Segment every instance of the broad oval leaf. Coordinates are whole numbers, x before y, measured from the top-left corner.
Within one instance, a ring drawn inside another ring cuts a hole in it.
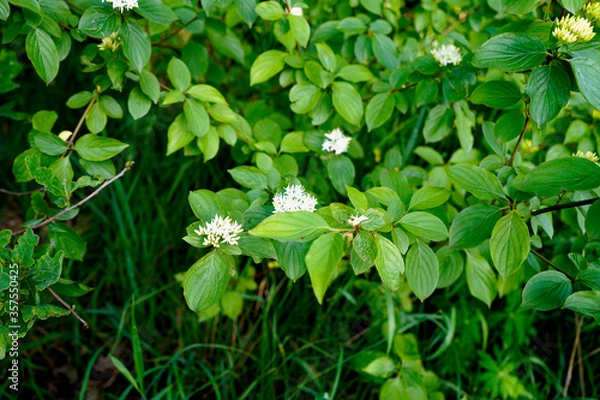
[[[376,255],[374,262],[381,279],[390,290],[395,291],[400,287],[401,281],[401,274],[403,274],[405,270],[404,260],[397,247],[388,239],[380,235],[375,235]]]
[[[336,110],[345,120],[354,125],[360,125],[363,115],[363,106],[361,96],[352,84],[344,82],[334,82],[332,85],[332,98],[334,107]]]
[[[600,291],[579,291],[570,295],[566,300],[563,307],[585,315],[594,317],[598,322],[600,319]]]
[[[498,207],[482,204],[477,204],[461,211],[454,219],[450,227],[450,246],[454,248],[472,248],[477,246],[486,239],[490,237],[494,227],[501,216],[501,211]]]
[[[210,222],[215,216],[219,215],[223,217],[227,216],[227,208],[219,196],[208,190],[203,189],[191,192],[188,194],[188,202],[195,216],[204,223]]]
[[[276,213],[266,218],[253,229],[248,232],[255,236],[274,239],[281,241],[295,241],[304,242],[313,240],[330,230],[328,224],[320,215],[305,211],[297,211],[295,212]]]
[[[450,198],[451,192],[443,187],[433,186],[424,186],[416,191],[411,198],[411,200],[408,209],[413,211],[431,209],[442,205]]]
[[[284,242],[275,241],[274,244],[275,249],[279,266],[285,273],[288,278],[295,282],[301,277],[303,276],[307,269],[305,259],[306,255],[308,252],[310,245],[309,243],[292,241]]]
[[[332,232],[321,236],[312,243],[305,258],[306,265],[313,288],[314,293],[319,303],[322,304],[325,292],[330,285],[338,263],[341,259],[344,253],[344,240],[342,235],[336,232]]]
[[[184,296],[189,308],[196,312],[204,310],[217,303],[223,296],[227,288],[229,280],[230,272],[235,266],[235,262],[232,256],[220,251],[211,251],[193,265],[185,274],[183,284]]]
[[[250,71],[250,85],[252,86],[266,81],[275,75],[283,69],[285,65],[285,59],[287,54],[278,50],[268,50],[258,56],[252,65]]]
[[[405,215],[405,216],[401,218],[399,222],[402,227],[411,233],[426,240],[439,241],[445,240],[448,236],[448,230],[442,221],[434,215],[427,212],[415,211]]]
[[[431,248],[421,241],[417,240],[408,251],[406,259],[406,276],[409,285],[417,297],[422,301],[431,295],[437,286],[439,278],[439,266],[437,257]]]
[[[497,222],[492,232],[490,243],[490,252],[495,267],[504,279],[514,272],[518,270],[529,254],[530,247],[529,232],[526,224],[516,211],[512,211]]]
[[[506,108],[511,107],[521,100],[521,92],[515,83],[507,81],[497,80],[483,83],[474,90],[469,99],[474,104],[482,104],[492,108]]]
[[[455,185],[470,192],[476,197],[482,200],[491,200],[503,198],[504,194],[502,186],[498,178],[489,171],[480,167],[467,164],[459,164],[451,167],[447,170],[448,175]]]
[[[55,78],[58,73],[59,67],[59,60],[56,46],[53,40],[45,31],[38,29],[34,29],[28,33],[26,40],[26,52],[28,57],[31,61],[37,73],[47,85]]]
[[[522,71],[534,68],[542,63],[546,57],[546,50],[542,41],[536,37],[531,35],[520,33],[503,33],[488,40],[476,51],[473,57],[472,62],[475,67],[482,68],[496,68],[508,72]]]
[[[496,276],[486,259],[478,255],[473,255],[467,252],[466,272],[467,284],[472,295],[485,303],[490,307],[493,300],[497,294],[496,283]]]
[[[107,160],[118,154],[130,145],[121,142],[115,139],[103,137],[92,134],[86,134],[78,139],[73,147],[81,157],[89,161],[102,161]]]
[[[529,96],[531,101],[530,106],[530,116],[539,126],[555,118],[562,109],[568,102],[570,94],[571,81],[569,76],[563,68],[557,65],[552,65],[548,66],[542,66],[534,70],[530,76],[525,91]]]
[[[542,311],[546,311],[562,307],[572,291],[572,286],[568,277],[564,274],[558,271],[549,270],[541,272],[533,276],[526,284],[523,290],[522,297],[522,306],[531,308]]]
[[[123,40],[123,51],[126,57],[138,71],[141,71],[148,62],[151,54],[151,45],[149,37],[138,23],[126,22],[121,27],[119,32]]]

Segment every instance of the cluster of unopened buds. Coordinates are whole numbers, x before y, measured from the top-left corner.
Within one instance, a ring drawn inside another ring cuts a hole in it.
[[[569,15],[561,18],[556,21],[556,26],[552,32],[552,35],[562,44],[571,44],[577,42],[589,42],[595,35],[591,22],[587,18]]]

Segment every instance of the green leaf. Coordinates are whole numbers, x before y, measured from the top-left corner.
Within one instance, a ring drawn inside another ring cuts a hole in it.
[[[422,301],[431,295],[437,286],[439,278],[439,266],[437,257],[430,247],[421,241],[417,240],[410,248],[407,254],[406,261],[406,276],[409,285],[417,297]]]
[[[28,33],[26,40],[26,52],[29,59],[32,63],[37,73],[47,85],[57,76],[59,68],[59,62],[58,53],[54,42],[50,36],[45,32],[39,29],[34,29]]]
[[[189,130],[187,120],[185,117],[184,113],[180,113],[174,120],[169,127],[168,133],[167,156],[184,147],[197,137]]]
[[[250,85],[252,86],[266,81],[284,69],[287,54],[278,50],[268,50],[258,56],[252,65],[250,71]]]
[[[546,57],[546,50],[544,44],[536,37],[531,35],[519,33],[504,33],[493,37],[484,43],[475,53],[472,60],[474,66],[480,68],[496,68],[508,72],[522,71],[534,68],[542,63]]]
[[[191,75],[187,66],[184,62],[177,58],[173,57],[170,61],[167,68],[167,74],[174,87],[179,90],[183,92],[187,90],[191,83]]]
[[[408,209],[413,211],[431,209],[442,205],[450,198],[451,192],[443,187],[431,186],[426,186],[417,190],[412,197]]]
[[[69,157],[60,158],[54,162],[48,167],[54,176],[55,176],[64,184],[70,183],[72,181],[74,174]]]
[[[362,65],[347,65],[342,67],[338,73],[337,76],[345,80],[356,83],[361,82],[366,82],[374,79],[372,72],[366,67]]]
[[[82,261],[86,251],[86,242],[84,242],[77,232],[65,224],[54,222],[48,225],[49,229],[49,234],[50,244],[59,251],[64,252],[64,257],[67,258]]]
[[[51,133],[45,132],[35,132],[32,139],[32,143],[33,147],[39,149],[42,153],[55,156],[60,155],[67,151],[67,144],[61,139],[56,135]]]
[[[314,293],[319,303],[322,304],[324,295],[332,280],[338,263],[344,254],[344,239],[342,235],[336,232],[331,232],[318,237],[311,245],[305,258],[306,265],[313,288]]]
[[[363,106],[361,96],[353,85],[345,82],[334,82],[332,85],[332,97],[334,108],[345,120],[354,125],[360,125],[363,115]]]
[[[163,25],[168,25],[180,18],[175,14],[171,8],[163,4],[161,0],[144,0],[139,2],[139,6],[133,9],[136,13],[148,20],[156,24]]]
[[[98,133],[102,131],[105,127],[107,123],[107,116],[102,110],[99,104],[95,103],[91,108],[85,119],[86,125],[90,132],[94,133]]]
[[[513,82],[497,80],[483,83],[474,90],[469,99],[474,104],[482,104],[492,108],[509,108],[516,104],[521,98],[521,93],[519,88]]]
[[[147,96],[143,92],[141,88],[136,86],[132,89],[128,98],[128,109],[133,118],[137,119],[141,118],[147,114],[150,109],[152,104],[152,100]]]
[[[464,209],[453,219],[450,229],[450,246],[454,248],[472,248],[477,246],[490,237],[494,227],[501,216],[501,212],[500,208],[483,204],[477,204]]]
[[[310,36],[310,27],[308,23],[304,17],[292,15],[288,15],[288,19],[291,31],[294,37],[297,41],[302,47],[307,47]]]
[[[235,267],[235,262],[232,256],[220,251],[211,251],[193,265],[185,274],[183,283],[184,295],[189,308],[196,312],[204,310],[215,304],[223,297],[228,285],[230,273]]]
[[[497,282],[496,276],[486,259],[478,255],[473,255],[467,251],[466,273],[466,277],[469,290],[473,296],[482,301],[490,307],[493,300],[496,296],[497,292],[496,286]]]
[[[140,73],[140,86],[142,91],[146,95],[155,103],[158,101],[160,93],[160,86],[158,80],[154,74],[143,69]]]
[[[512,186],[521,191],[528,192],[533,192],[540,196],[551,196],[559,194],[563,190],[571,191],[578,190],[588,190],[596,188],[600,185],[600,166],[589,160],[578,157],[566,157],[545,162],[526,173],[522,180],[515,179],[512,183]]]
[[[123,49],[125,57],[129,60],[138,71],[141,71],[148,62],[151,55],[151,46],[150,39],[147,34],[140,25],[130,22],[125,22],[121,27],[119,32],[123,40]]]
[[[94,96],[91,92],[87,91],[83,91],[77,93],[69,98],[66,103],[67,107],[75,109],[81,108],[89,104]]]
[[[317,53],[319,60],[325,69],[330,72],[335,72],[337,68],[337,63],[336,56],[332,49],[325,43],[316,43],[315,46],[317,50]]]
[[[439,90],[438,85],[436,81],[432,79],[421,79],[415,89],[415,103],[416,107],[418,107],[434,102],[438,95]]]
[[[447,169],[447,174],[456,186],[466,190],[478,198],[485,201],[503,198],[504,196],[502,185],[496,176],[484,168],[467,164],[458,164]]]
[[[276,251],[278,263],[280,267],[285,273],[288,278],[295,282],[301,277],[303,276],[306,271],[306,265],[305,258],[310,246],[310,243],[305,243],[292,241],[284,242],[275,241],[274,246]]]
[[[369,132],[370,131],[384,124],[392,115],[395,105],[394,97],[387,93],[380,93],[374,96],[369,102],[366,108],[366,113],[365,117]]]
[[[320,215],[305,211],[298,211],[294,212],[277,213],[268,217],[259,224],[253,229],[248,232],[255,236],[274,239],[281,241],[293,241],[306,242],[315,239],[328,231],[329,227],[326,221]]]
[[[256,167],[246,166],[241,166],[228,170],[233,179],[238,183],[243,186],[252,189],[263,189],[267,188],[267,178],[265,174]]]
[[[217,104],[228,105],[227,101],[223,96],[217,89],[212,86],[204,84],[197,84],[199,85],[194,85],[189,88],[186,93],[190,96],[198,100]]]
[[[78,139],[73,147],[81,157],[90,161],[102,161],[107,160],[118,154],[130,145],[121,142],[115,139],[103,137],[92,134],[86,134]]]
[[[445,138],[451,131],[454,118],[454,114],[452,110],[443,105],[437,105],[429,111],[428,115],[427,115],[423,129],[423,135],[426,142],[438,142]]]
[[[362,369],[363,372],[377,378],[381,378],[385,379],[390,377],[394,372],[396,368],[396,364],[394,362],[390,357],[386,356],[382,356],[377,358],[373,360],[367,365]]]
[[[444,288],[451,285],[459,278],[463,271],[464,267],[464,261],[459,251],[446,247],[442,247],[435,253],[438,259],[438,263],[440,267],[440,276],[438,282],[437,288]]]
[[[595,201],[588,210],[587,215],[585,222],[585,226],[587,234],[590,240],[600,240],[600,201]]]
[[[99,98],[99,106],[104,114],[110,117],[115,119],[119,119],[123,117],[123,111],[119,103],[112,97],[107,95],[104,95]]]
[[[598,72],[600,69],[600,63],[596,60],[590,58],[580,57],[576,57],[569,60],[571,65],[579,88],[584,97],[591,103],[594,108],[600,109],[600,93],[597,89],[600,85],[600,76]]]
[[[50,132],[55,123],[58,118],[58,114],[54,111],[47,111],[43,110],[35,113],[32,119],[32,124],[34,129],[43,132]]]
[[[516,211],[512,211],[497,222],[492,232],[490,243],[490,253],[495,267],[504,279],[514,272],[518,270],[529,254],[530,247],[529,232],[526,224]]]
[[[205,163],[210,160],[214,158],[217,154],[219,149],[220,142],[219,135],[217,129],[211,126],[206,134],[198,139],[197,142],[199,148],[202,152],[204,156],[203,160]]]
[[[393,40],[387,36],[379,33],[375,33],[372,38],[372,47],[373,53],[378,61],[386,67],[387,69],[392,71],[398,68],[399,63],[397,55],[396,46]]]
[[[257,4],[255,10],[258,15],[263,19],[271,21],[279,20],[285,16],[285,12],[279,3],[275,1],[264,1]]]
[[[35,288],[37,291],[41,291],[58,282],[62,269],[62,263],[64,255],[63,252],[59,251],[52,258],[47,254],[42,255],[36,262],[34,266],[29,270],[28,275],[30,275],[35,283]]]
[[[41,15],[42,11],[38,0],[9,0],[9,3],[32,11],[36,13]]]
[[[346,195],[346,186],[353,185],[355,174],[355,169],[354,165],[350,159],[343,155],[338,155],[326,161],[328,175],[335,189],[340,193]]]
[[[281,142],[280,146],[281,152],[286,153],[300,153],[309,152],[310,150],[304,143],[304,132],[290,132],[284,136]]]
[[[27,228],[23,235],[18,238],[16,246],[13,249],[11,253],[11,259],[12,263],[16,263],[21,267],[27,268],[32,266],[34,263],[34,259],[33,255],[35,247],[39,241],[39,237],[34,233],[32,229]]]
[[[525,126],[525,116],[519,111],[514,111],[503,114],[496,123],[494,130],[494,136],[496,137],[497,143],[503,144],[512,140],[519,136]]]
[[[585,315],[594,317],[597,321],[600,320],[600,291],[580,291],[570,295],[566,300],[563,307]]]
[[[187,99],[184,103],[184,112],[188,125],[188,130],[198,137],[202,137],[207,134],[210,127],[210,120],[207,112],[203,105],[199,102],[193,99]]]
[[[109,7],[97,6],[95,7],[90,7],[85,10],[79,21],[78,29],[86,35],[94,38],[101,39],[110,35],[118,29],[121,21],[121,17],[118,13],[114,13]]]
[[[397,246],[388,239],[380,235],[375,235],[375,249],[369,248],[373,245],[368,244],[366,248],[362,249],[354,243],[354,249],[360,257],[362,253],[375,253],[376,255],[374,262],[380,277],[383,282],[390,290],[395,291],[399,289],[401,282],[401,275],[405,270],[404,261]],[[372,262],[372,260],[362,259],[365,261]],[[371,236],[370,232],[365,234]],[[373,255],[369,254],[369,258]]]
[[[302,82],[293,86],[289,94],[289,99],[291,103],[290,107],[295,114],[302,114],[310,112],[317,104],[321,96],[321,92],[318,87],[308,82]]]
[[[587,1],[588,0],[559,0],[559,3],[566,9],[571,13],[574,14],[578,11],[584,6]]]
[[[525,91],[529,95],[531,102],[529,111],[532,119],[540,126],[555,118],[562,109],[568,102],[570,94],[571,81],[569,76],[562,67],[554,64],[549,66],[542,66],[534,70],[529,79]]]
[[[24,321],[27,322],[34,320],[34,318],[38,318],[42,320],[46,320],[49,318],[66,316],[71,314],[71,310],[59,306],[48,304],[32,306],[28,305],[23,306],[22,310],[22,316]]]
[[[355,252],[360,259],[371,264],[375,263],[376,258],[378,253],[377,246],[375,239],[372,233],[360,230],[357,234],[352,241],[352,247]],[[381,262],[387,262],[383,259],[386,255],[383,254]],[[391,256],[389,254],[386,256]]]
[[[539,273],[533,276],[526,284],[523,290],[522,299],[522,306],[531,308],[542,311],[547,311],[562,307],[565,301],[572,291],[572,286],[568,277],[559,271],[548,270]]]
[[[600,290],[600,269],[592,268],[591,267],[582,271],[577,274],[576,280],[580,282],[584,285],[594,290]]]
[[[407,214],[399,220],[401,226],[409,232],[426,240],[439,241],[445,240],[448,236],[448,230],[442,221],[434,215],[427,212],[415,211]]]
[[[114,177],[116,173],[114,163],[110,160],[99,162],[94,162],[90,161],[80,158],[79,161],[87,173],[93,176],[98,176],[104,179],[110,179]]]
[[[204,223],[210,222],[214,217],[218,215],[223,217],[227,216],[227,209],[219,196],[209,190],[201,189],[190,193],[188,197],[188,202],[195,216]]]
[[[84,295],[88,293],[94,289],[84,285],[70,280],[64,279],[60,279],[53,285],[52,289],[61,296],[74,297],[79,297]]]

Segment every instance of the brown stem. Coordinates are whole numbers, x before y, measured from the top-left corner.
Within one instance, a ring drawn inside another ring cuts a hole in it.
[[[553,268],[563,273],[568,276],[564,271],[549,260],[540,253],[533,249],[530,249],[531,252],[543,261],[549,265]],[[573,280],[570,278],[569,278],[569,279]]]
[[[577,350],[579,375],[581,388],[581,394],[582,398],[586,398],[585,384],[584,367],[582,360],[582,351],[581,340],[578,344]]]
[[[563,204],[559,204],[545,208],[533,211],[531,214],[533,216],[541,214],[555,211],[563,209],[571,208],[588,205],[593,204],[596,200],[600,199],[600,196],[595,198],[589,199],[573,202]]]
[[[563,397],[567,397],[567,395],[570,384],[572,378],[572,374],[577,346],[579,346],[581,329],[583,324],[583,318],[577,315],[576,316],[576,334],[571,355],[564,387],[563,393]]]
[[[156,46],[158,46],[167,47],[162,45],[169,40],[173,37],[175,36],[181,31],[194,22],[198,20],[198,17],[196,16],[182,26],[174,32],[164,38],[158,42],[151,45]]]
[[[527,114],[525,124],[521,133],[520,134],[518,141],[509,160],[507,164],[508,166],[512,166],[513,163],[519,148],[521,144],[529,122],[530,118],[528,112]]]
[[[73,205],[67,208],[50,218],[29,228],[36,229],[44,226],[56,220],[61,217],[61,216],[78,207],[90,200],[94,197],[102,190],[116,180],[120,178],[130,169],[133,162],[128,162],[123,170],[118,174],[114,177],[109,180],[104,182],[101,186],[85,198]],[[26,229],[21,229],[12,233],[13,236],[25,232]]]
[[[71,306],[67,303],[56,293],[50,288],[48,286],[48,291],[60,302],[83,324],[86,329],[89,329],[89,324],[73,310]]]
[[[22,196],[31,194],[35,192],[42,191],[45,189],[41,188],[29,191],[23,192],[15,192],[0,188],[0,193],[4,193],[13,196]]]
[[[95,94],[85,110],[80,119],[68,142],[68,147],[71,148],[73,144],[74,140],[82,126],[85,119],[87,115],[91,109],[97,98]]]

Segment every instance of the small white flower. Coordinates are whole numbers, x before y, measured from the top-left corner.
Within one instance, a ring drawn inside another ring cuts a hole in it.
[[[303,9],[300,7],[292,7],[289,12],[290,15],[299,16],[299,17],[303,16]]]
[[[302,185],[291,185],[286,188],[284,193],[279,193],[274,196],[273,203],[275,208],[274,213],[301,211],[307,211],[314,212],[317,204],[317,199],[313,196],[306,193]]]
[[[349,143],[352,139],[344,135],[341,129],[337,128],[329,133],[325,134],[326,139],[322,145],[322,150],[331,152],[335,152],[336,155],[347,152]]]
[[[133,8],[139,7],[138,6],[138,0],[103,0],[103,2],[105,2],[112,3],[113,7],[113,9],[120,9],[120,12],[123,12],[125,9],[129,11]]]
[[[462,61],[462,56],[459,48],[452,44],[448,45],[444,45],[431,51],[431,52],[435,59],[439,63],[443,66],[450,64],[457,65]]]
[[[242,226],[238,223],[232,220],[228,216],[224,218],[217,214],[212,220],[203,227],[202,226],[194,232],[200,235],[204,235],[208,236],[204,240],[203,245],[212,245],[215,247],[220,247],[220,244],[225,243],[232,245],[238,245],[239,234],[243,232]]]
[[[599,165],[600,165],[599,161],[600,159],[595,152],[588,151],[584,153],[583,151],[579,150],[577,153],[571,154],[575,157],[584,158],[589,160]]]
[[[354,215],[356,216],[352,216],[348,221],[349,224],[354,227],[358,226],[361,223],[369,219],[367,218],[369,217],[362,215]]]

